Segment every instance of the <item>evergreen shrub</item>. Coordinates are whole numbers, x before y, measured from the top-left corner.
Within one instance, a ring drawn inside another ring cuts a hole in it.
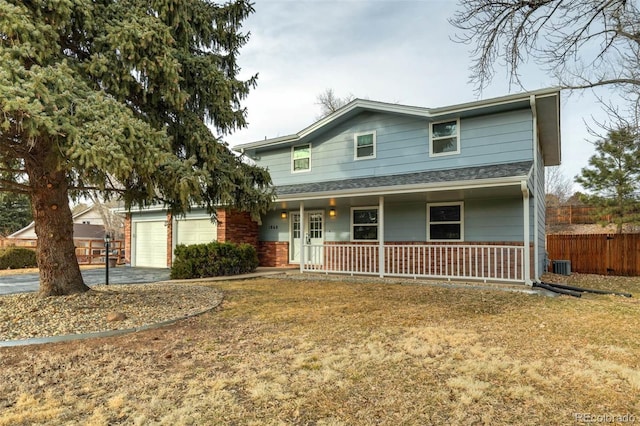
[[[35,250],[21,247],[8,247],[8,248],[0,250],[0,270],[9,269],[16,269],[37,267],[37,263]]]
[[[212,242],[207,244],[177,245],[174,252],[175,256],[172,266],[170,275],[172,279],[184,279],[234,275],[256,271],[258,264],[258,258],[256,248],[249,244],[241,244]]]

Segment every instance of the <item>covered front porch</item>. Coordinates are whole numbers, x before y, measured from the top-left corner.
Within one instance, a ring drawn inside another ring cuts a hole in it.
[[[446,244],[437,243],[408,244],[393,242],[378,244],[365,243],[361,244],[340,243],[304,244],[304,252],[300,267],[301,272],[316,272],[401,277],[426,278],[515,282],[525,282],[525,252],[523,244],[505,245],[498,245],[467,243]]]
[[[396,193],[319,195],[279,197],[278,207],[266,220],[261,240],[272,239],[277,235],[282,243],[288,243],[288,263],[298,265],[301,273],[309,272],[390,277],[402,277],[531,283],[532,269],[531,208],[526,181],[510,181],[481,186],[466,185],[458,187],[435,188]]]

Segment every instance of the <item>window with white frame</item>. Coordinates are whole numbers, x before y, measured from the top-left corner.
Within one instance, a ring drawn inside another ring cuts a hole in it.
[[[358,207],[351,209],[351,218],[352,240],[355,241],[374,241],[378,240],[378,207]]]
[[[300,172],[309,171],[311,168],[311,144],[292,146],[292,172]]]
[[[376,156],[376,132],[374,131],[358,133],[354,134],[354,156],[355,160],[375,158]]]
[[[459,119],[433,123],[430,124],[430,156],[440,156],[456,154],[460,154]]]
[[[431,241],[464,241],[464,206],[463,202],[453,202],[451,203],[433,203],[427,204],[427,239]]]

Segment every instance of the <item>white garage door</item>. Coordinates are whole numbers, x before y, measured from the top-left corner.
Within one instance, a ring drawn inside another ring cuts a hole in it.
[[[164,221],[150,221],[148,222],[139,222],[135,223],[135,266],[142,267],[154,267],[167,268],[167,228]]]
[[[197,219],[181,220],[177,221],[177,227],[176,244],[186,244],[184,245],[209,243],[217,240],[217,225],[211,222],[209,218],[204,219]]]

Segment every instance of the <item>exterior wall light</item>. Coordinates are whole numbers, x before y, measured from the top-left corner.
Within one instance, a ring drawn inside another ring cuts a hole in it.
[[[281,213],[281,217],[282,219],[286,219],[287,217],[287,213],[286,211],[282,211]]]
[[[336,212],[335,208],[330,208],[329,211],[329,215],[330,217],[334,217],[336,216]]]

